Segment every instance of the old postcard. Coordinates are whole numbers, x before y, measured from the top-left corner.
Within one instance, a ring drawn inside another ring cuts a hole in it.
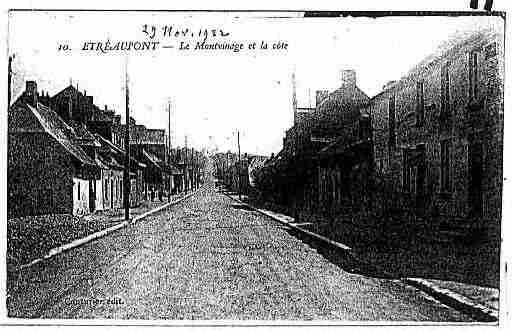
[[[16,324],[116,324],[128,320],[151,324],[255,325],[426,324],[497,324],[499,318],[505,75],[505,13],[492,11],[442,12],[150,11],[124,10],[10,10],[8,16],[8,110],[5,117],[7,183],[6,322]]]

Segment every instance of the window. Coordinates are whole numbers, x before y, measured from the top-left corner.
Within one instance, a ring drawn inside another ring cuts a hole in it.
[[[108,181],[106,178],[104,181],[104,199],[108,199]]]
[[[389,142],[388,140],[389,151],[393,151],[395,147],[396,143],[395,118],[395,95],[391,95],[389,99],[389,116],[388,120],[389,124]]]
[[[416,125],[418,126],[422,126],[424,122],[424,84],[422,81],[418,81],[416,85]]]
[[[80,180],[78,183],[78,188],[77,186],[78,190],[78,200],[81,200],[81,195]]]
[[[408,161],[408,151],[407,149],[403,149],[403,169],[402,173],[403,181],[403,190],[404,192],[408,192],[410,189],[410,179]]]
[[[446,139],[441,141],[441,192],[451,192],[451,187],[450,164],[450,140]]]
[[[369,139],[371,136],[371,131],[372,133],[371,126],[370,117],[362,117],[364,118],[360,118],[359,127],[359,138],[360,140]]]
[[[449,68],[449,63],[445,63],[442,67],[441,74],[441,94],[440,115],[440,119],[442,124],[447,124],[450,118],[450,91]]]
[[[476,51],[472,51],[469,55],[469,102],[473,102],[477,100],[477,96],[478,74],[478,54]]]
[[[376,167],[377,173],[382,174],[384,171],[384,160],[380,158],[376,159]]]
[[[412,194],[417,194],[417,175],[418,167],[416,166],[412,166],[408,168],[410,169],[409,170],[410,180],[409,178],[410,187],[409,192]]]
[[[485,60],[487,60],[496,56],[497,54],[497,49],[496,42],[491,42],[493,43],[489,44],[485,47]]]

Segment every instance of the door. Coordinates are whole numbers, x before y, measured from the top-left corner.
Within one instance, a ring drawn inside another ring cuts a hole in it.
[[[483,192],[482,188],[483,178],[483,145],[481,139],[474,137],[470,140],[469,153],[469,208],[471,217],[481,217],[483,212]]]
[[[110,193],[111,209],[115,208],[114,207],[114,181],[115,180],[111,179],[110,188]]]
[[[93,180],[89,180],[89,210],[92,214],[95,210],[96,196],[96,188],[95,181]]]
[[[415,196],[416,212],[418,216],[423,216],[425,209],[425,188],[424,190],[426,167],[424,157],[422,157],[418,164],[415,168],[415,178],[414,176],[415,184]]]

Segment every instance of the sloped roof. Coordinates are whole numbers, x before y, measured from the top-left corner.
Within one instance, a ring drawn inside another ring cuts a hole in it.
[[[154,166],[160,169],[161,167],[159,163],[160,163],[160,159],[156,156],[149,152],[143,149],[142,151],[142,155]]]
[[[358,87],[356,86],[353,87],[343,86],[332,92],[319,104],[318,111],[330,111],[337,107],[348,106],[359,106],[363,105],[371,99]]]
[[[180,170],[175,166],[171,164],[167,165],[169,166],[172,174],[175,175],[183,175],[183,172]]]
[[[110,167],[107,161],[100,156],[96,154],[95,161],[100,168],[105,169],[110,169]]]
[[[102,145],[107,147],[112,151],[115,153],[124,157],[125,153],[125,151],[117,146],[107,139],[106,139],[99,134],[95,133],[94,135],[97,139]],[[130,160],[138,166],[144,168],[146,167],[146,164],[139,162],[135,159],[132,157],[130,157]]]
[[[158,168],[169,174],[174,175],[179,175],[183,174],[182,172],[173,165],[172,164],[168,164],[160,159],[155,155],[150,152],[149,152],[144,149],[142,149],[142,153],[145,158],[152,164]]]
[[[482,30],[465,30],[459,31],[436,48],[433,52],[418,63],[397,81],[386,85],[384,89],[371,98],[376,99],[387,92],[395,89],[400,88],[414,79],[417,79],[430,72],[437,65],[442,61],[457,56],[461,52],[487,41],[487,40],[495,37],[499,38],[501,35],[492,29],[484,29]]]
[[[162,161],[161,166],[164,170],[165,171],[169,174],[174,175],[183,175],[183,172],[178,169],[173,165],[171,164],[167,164],[163,162]]]
[[[370,139],[366,139],[360,140],[350,137],[346,136],[341,136],[335,141],[321,150],[318,154],[322,157],[328,157],[334,155],[340,155],[345,153],[351,149],[356,146],[365,144],[370,142]]]
[[[81,123],[73,122],[72,127],[73,127],[74,135],[74,139],[77,143],[78,144],[82,146],[89,146],[100,147],[101,145],[98,141],[97,139],[92,132],[91,132],[86,128],[85,124]]]
[[[123,166],[117,162],[115,158],[110,155],[101,155],[103,156],[98,156],[100,160],[103,164],[107,165],[109,169],[113,168],[118,169],[123,169]]]
[[[14,111],[18,111],[22,109],[31,112],[40,124],[43,130],[55,139],[63,148],[77,160],[84,164],[88,165],[97,166],[97,163],[87,155],[83,149],[74,140],[75,131],[68,125],[51,109],[38,102],[35,108],[20,99],[11,106],[15,107]],[[16,123],[19,125],[23,123]]]

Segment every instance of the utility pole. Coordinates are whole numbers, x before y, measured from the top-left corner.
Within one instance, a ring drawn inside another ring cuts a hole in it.
[[[240,200],[242,201],[241,194],[241,173],[240,169],[241,165],[240,150],[240,133],[241,132],[237,131],[237,136],[238,154],[238,167],[237,165],[238,181],[239,199]]]
[[[171,167],[172,162],[171,159],[171,146],[172,148],[171,141],[171,105],[169,101],[168,103],[168,153],[167,151],[168,157],[168,164],[170,169]],[[169,182],[168,198],[168,202],[170,202],[171,198],[173,175],[174,174],[170,173]]]
[[[12,86],[12,62],[15,57],[14,53],[13,55],[9,56],[8,63],[8,108],[10,107],[11,103],[12,92],[11,88],[12,90],[11,84]]]
[[[187,156],[188,158],[187,143],[187,135],[185,135],[185,148],[184,167],[184,179],[185,191],[186,195],[188,191],[188,161]]]
[[[124,141],[125,145],[125,160],[123,177],[124,181],[124,205],[125,221],[129,222],[130,192],[130,165],[130,140],[129,136],[130,132],[130,123],[129,100],[129,89],[128,66],[128,57],[125,64],[125,107],[126,112],[125,114],[126,118],[125,137]]]
[[[297,103],[296,88],[296,84],[295,73],[293,70],[292,77],[292,96],[293,114],[294,115],[293,122],[295,126],[297,119]]]
[[[195,189],[195,185],[194,168],[194,147],[192,147],[191,150],[191,190],[193,190]]]

